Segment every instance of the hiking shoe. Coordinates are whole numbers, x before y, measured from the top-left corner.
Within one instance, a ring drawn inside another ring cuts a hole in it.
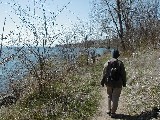
[[[111,113],[111,118],[115,118],[116,116],[116,114],[115,113]]]

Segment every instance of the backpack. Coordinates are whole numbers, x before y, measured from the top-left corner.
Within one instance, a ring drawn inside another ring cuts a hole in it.
[[[120,76],[120,66],[118,60],[114,61],[112,61],[108,62],[108,81],[118,81]]]

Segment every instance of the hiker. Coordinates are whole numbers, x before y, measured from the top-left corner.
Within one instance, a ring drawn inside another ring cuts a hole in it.
[[[94,49],[90,54],[91,54],[91,58],[93,63],[97,62],[96,61],[96,53]]]
[[[121,86],[126,87],[126,73],[124,65],[122,61],[118,60],[118,58],[120,55],[118,50],[114,49],[112,52],[112,58],[104,64],[104,66],[103,70],[101,84],[103,88],[105,84],[107,88],[108,100],[108,110],[107,114],[109,114],[113,119],[116,115],[116,111],[118,106],[118,103],[122,88],[123,87]]]

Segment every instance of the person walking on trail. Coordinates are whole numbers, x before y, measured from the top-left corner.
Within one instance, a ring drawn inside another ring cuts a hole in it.
[[[103,88],[105,84],[107,88],[108,100],[108,110],[107,114],[109,114],[113,119],[116,115],[116,111],[118,106],[118,103],[122,88],[123,87],[121,86],[126,87],[126,73],[124,65],[122,61],[118,60],[118,58],[120,55],[118,50],[114,49],[112,52],[112,58],[104,64],[104,66],[103,70],[101,84]]]

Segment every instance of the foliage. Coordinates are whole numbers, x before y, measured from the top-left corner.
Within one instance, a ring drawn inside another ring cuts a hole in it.
[[[116,47],[123,48],[123,50],[128,50],[128,49],[132,51],[136,50],[143,45],[145,45],[143,46],[149,45],[154,48],[156,48],[160,45],[158,45],[159,41],[159,17],[160,19],[159,12],[160,3],[156,0],[149,1],[143,0],[109,0],[111,1],[105,0],[93,0],[92,18],[94,25],[95,23],[99,24],[102,34],[106,36],[106,41],[110,41],[108,46],[111,46],[111,48]]]
[[[150,110],[154,107],[160,107],[159,105],[160,101],[160,92],[159,73],[159,55],[159,50],[153,50],[149,49],[149,50],[142,51],[140,52],[134,53],[132,57],[125,61],[127,68],[126,66],[126,70],[128,74],[128,84],[124,94],[124,100],[129,114],[138,114],[145,111]]]
[[[87,55],[80,55],[77,60],[79,66],[83,66],[87,65],[87,61],[88,57]]]
[[[65,74],[61,80],[57,76],[57,80],[50,82],[50,84],[46,85],[43,91],[43,93],[39,94],[39,91],[35,91],[24,97],[19,100],[16,104],[11,106],[7,108],[3,108],[1,112],[1,119],[28,119],[39,120],[43,119],[44,120],[57,119],[73,120],[77,119],[79,120],[90,119],[97,110],[99,103],[100,96],[99,91],[99,79],[101,72],[102,65],[101,63],[97,63],[97,64],[90,66],[86,66],[78,68],[77,70],[75,69],[71,72]]]

